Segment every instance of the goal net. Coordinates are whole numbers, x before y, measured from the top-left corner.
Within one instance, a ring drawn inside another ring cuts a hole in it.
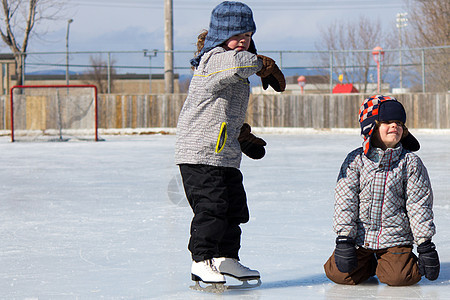
[[[27,85],[25,86],[15,86],[11,88],[10,98],[11,112],[11,141],[50,141],[89,140],[98,141],[97,100],[97,90],[95,85],[47,85],[33,86]]]

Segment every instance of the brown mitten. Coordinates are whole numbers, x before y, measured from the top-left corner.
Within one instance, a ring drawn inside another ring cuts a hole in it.
[[[264,157],[265,153],[265,148],[266,142],[262,139],[257,137],[251,133],[251,126],[245,122],[241,128],[240,136],[239,134],[238,140],[240,144],[242,152],[252,159],[260,159]]]
[[[264,91],[265,90],[267,89],[269,85],[276,91],[278,92],[282,92],[284,91],[286,87],[286,83],[285,78],[283,74],[276,64],[273,73],[271,74],[266,77],[262,77],[261,79]]]
[[[263,64],[262,69],[258,72],[255,74],[263,78],[266,77],[271,74],[274,70],[274,66],[276,66],[275,61],[272,59],[266,56],[261,55],[257,55],[257,57],[262,59]]]

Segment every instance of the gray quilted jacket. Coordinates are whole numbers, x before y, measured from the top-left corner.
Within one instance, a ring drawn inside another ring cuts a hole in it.
[[[175,151],[175,164],[181,164],[186,163],[239,168],[242,155],[238,137],[245,118],[250,92],[248,77],[259,71],[262,66],[262,60],[257,58],[257,56],[246,51],[227,51],[220,47],[216,47],[203,55],[199,65],[196,69],[190,84],[188,94],[179,116],[177,127],[177,137]]]
[[[435,232],[432,207],[433,203],[433,196],[430,181],[425,167],[417,155],[402,148],[401,144],[397,148],[384,150],[375,147],[366,157],[360,147],[349,154],[342,165],[335,190],[334,230],[339,235],[349,236],[355,238],[357,245],[370,249],[382,249],[396,246],[418,244],[426,240],[431,239]]]

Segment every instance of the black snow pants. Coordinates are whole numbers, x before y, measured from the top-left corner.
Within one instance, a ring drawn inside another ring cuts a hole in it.
[[[243,178],[241,173],[237,168],[219,167],[204,165],[183,164],[179,165],[185,191],[188,200],[194,214],[190,231],[191,234],[188,248],[192,254],[192,259],[197,262],[215,257],[226,257],[239,259],[238,254],[240,247],[241,230],[239,224],[248,222],[249,218],[246,195],[243,185]]]

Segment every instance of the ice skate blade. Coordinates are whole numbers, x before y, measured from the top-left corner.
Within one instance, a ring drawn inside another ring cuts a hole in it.
[[[255,288],[259,287],[262,283],[260,279],[261,278],[256,278],[252,279],[245,279],[239,280],[243,283],[239,285],[228,285],[227,284],[226,289],[231,290],[248,289]],[[255,281],[256,279],[256,283],[251,283],[248,281]]]
[[[223,284],[225,283],[212,283],[209,285],[205,287],[202,287],[199,282],[200,281],[195,281],[195,285],[194,286],[190,286],[191,289],[198,291],[213,293],[219,294],[225,292],[225,290],[228,288]]]

